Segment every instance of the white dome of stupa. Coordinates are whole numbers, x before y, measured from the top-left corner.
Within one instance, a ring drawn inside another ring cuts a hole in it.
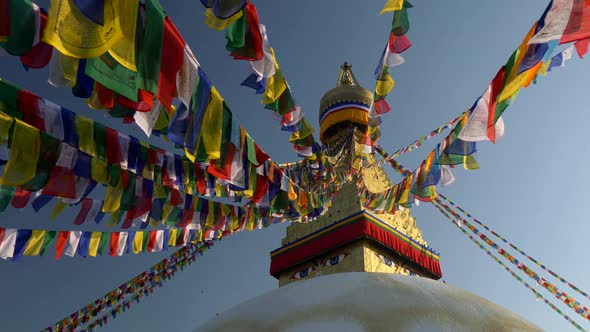
[[[411,331],[542,331],[537,326],[501,306],[466,291],[441,282],[421,277],[382,273],[355,272],[326,275],[293,283],[269,292],[242,303],[222,313],[204,325],[194,330],[199,332],[214,331],[270,331],[299,332],[322,331],[356,332]]]

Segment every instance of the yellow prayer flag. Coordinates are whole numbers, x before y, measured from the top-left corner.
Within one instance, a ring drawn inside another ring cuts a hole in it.
[[[475,158],[471,155],[467,155],[469,156],[464,156],[464,164],[463,162],[464,169],[469,170],[476,170],[480,168],[480,167],[478,163]]]
[[[23,184],[32,179],[36,173],[36,166],[38,161],[40,149],[40,134],[37,129],[15,118],[10,149],[9,159],[5,166],[4,173],[0,178],[0,184],[5,185],[12,185],[14,186]]]
[[[108,212],[113,213],[119,210],[122,196],[124,190],[123,185],[121,177],[116,186],[107,185],[107,190],[105,196],[105,200],[102,208],[102,212]]]
[[[97,158],[92,158],[91,161],[91,178],[98,183],[102,184],[106,184],[108,181],[108,172],[107,163],[104,161]]]
[[[550,60],[542,64],[540,68],[538,73],[543,76],[545,76],[547,73],[549,67],[551,63],[551,58]]]
[[[223,99],[218,92],[215,87],[212,87],[210,99],[203,117],[201,129],[201,142],[203,143],[209,159],[219,159],[221,155],[222,121],[223,117]]]
[[[25,256],[37,256],[42,248],[44,241],[46,231],[44,230],[34,230],[33,229],[32,234],[27,243],[23,254]]]
[[[498,103],[510,98],[517,93],[520,88],[524,86],[525,87],[529,85],[541,67],[543,63],[539,62],[533,67],[526,71],[519,74],[512,80],[506,85],[498,97],[497,102]]]
[[[153,198],[156,199],[156,198],[161,199],[165,199],[167,195],[166,196],[166,192],[162,185],[155,183],[154,182],[153,189]]]
[[[404,0],[387,0],[387,1],[379,15],[381,15],[387,12],[391,12],[393,11],[400,10],[403,8],[403,4]]]
[[[209,200],[208,203],[208,215],[206,216],[206,220],[205,229],[207,230],[212,229],[214,228],[215,220],[215,216],[216,218],[214,211],[215,211],[214,206],[215,203],[213,201]]]
[[[230,219],[230,229],[232,232],[236,230],[239,226],[239,220],[237,216],[231,216]]]
[[[100,243],[101,238],[102,236],[102,232],[92,232],[91,234],[89,246],[88,251],[88,255],[91,257],[95,257],[97,254]]]
[[[65,208],[67,205],[60,200],[58,199],[51,212],[49,218],[50,220],[54,220]]]
[[[43,41],[51,45],[65,55],[78,58],[95,58],[105,53],[124,37],[122,22],[126,20],[132,20],[134,7],[125,0],[104,0],[104,25],[97,24],[82,14],[72,1],[58,0],[50,0],[47,24],[43,34]],[[136,21],[132,21],[134,25]]]
[[[282,94],[287,88],[286,83],[282,74],[280,70],[276,69],[274,75],[268,78],[265,91],[262,99],[262,103],[266,105],[275,102]]]
[[[79,63],[79,59],[62,54],[59,54],[59,61],[62,73],[64,78],[68,81],[71,86],[75,85],[77,79],[77,75]]]
[[[380,96],[387,96],[393,88],[395,85],[395,83],[393,79],[390,75],[389,73],[383,73],[377,81],[375,89],[375,93],[379,95]]]
[[[107,224],[108,227],[115,227],[119,223],[123,213],[123,212],[124,211],[117,209],[118,210],[111,212],[110,216],[109,221]]]
[[[196,153],[194,154],[189,151],[187,147],[184,147],[185,154],[188,159],[192,162],[194,163],[196,159]]]
[[[243,13],[242,11],[238,11],[237,13],[230,17],[226,19],[221,19],[216,17],[213,12],[211,8],[207,8],[205,14],[205,22],[211,29],[218,30],[224,30],[230,25],[237,20],[242,17]]]
[[[137,231],[134,238],[132,246],[133,252],[135,254],[142,252],[143,241],[144,233],[143,231]]]
[[[1,112],[0,113],[0,144],[3,144],[9,138],[10,128],[11,127],[13,122],[14,122],[14,118],[8,115]],[[0,107],[0,112],[1,110],[1,105]]]
[[[94,110],[100,110],[107,109],[107,107],[101,103],[100,99],[98,95],[97,89],[94,88],[91,95],[86,101],[87,106]]]
[[[290,137],[289,142],[293,142],[304,139],[304,138],[309,136],[310,135],[314,133],[313,127],[309,125],[307,121],[304,119],[302,119],[302,124],[301,129],[291,134]]]
[[[177,234],[177,229],[175,228],[171,228],[173,229],[170,229],[168,245],[169,246],[173,247],[176,246]]]
[[[298,196],[296,192],[295,193],[295,189],[291,182],[289,180],[289,189],[288,196],[290,201],[294,201],[296,200]]]
[[[412,173],[406,178],[406,182],[399,200],[398,199],[398,204],[402,205],[408,202],[409,194],[411,187],[413,183],[414,174]]]
[[[167,201],[164,205],[163,210],[161,223],[163,224],[167,222],[168,219],[174,210],[174,206],[168,202]]]
[[[94,135],[94,121],[91,119],[81,115],[77,115],[75,120],[78,137],[78,146],[80,150],[96,158],[96,147]]]
[[[120,25],[123,38],[113,45],[113,46],[108,52],[116,61],[126,68],[135,72],[137,71],[136,62],[136,47],[135,43],[138,12],[139,7],[135,1],[121,0],[123,1],[119,1],[120,7],[120,12],[123,18],[120,18]]]

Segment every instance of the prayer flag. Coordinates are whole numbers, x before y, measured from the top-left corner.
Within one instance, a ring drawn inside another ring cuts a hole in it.
[[[170,110],[174,96],[176,95],[176,84],[177,74],[180,70],[183,64],[185,43],[180,34],[169,17],[166,17],[164,21],[164,31],[162,45],[162,53],[161,58],[166,60],[160,64],[160,70],[158,86],[158,98],[166,109]]]
[[[101,238],[102,232],[92,232],[90,239],[88,250],[88,255],[92,257],[94,257],[97,255],[100,242]]]
[[[10,157],[4,169],[4,173],[0,178],[0,184],[9,185],[21,185],[35,177],[37,161],[38,162],[40,146],[40,134],[37,129],[17,119],[15,120],[13,131],[10,150]]]
[[[36,22],[39,14],[38,9],[36,11],[32,0],[10,0],[5,2],[3,8],[1,8],[0,20],[8,19],[4,22],[0,23],[0,29],[5,31],[0,31],[0,45],[10,54],[19,56],[25,54],[30,51],[34,44],[34,40],[38,26]],[[8,33],[4,38],[2,35]],[[4,24],[4,28],[1,27]]]
[[[15,229],[4,229],[4,236],[1,242],[0,243],[0,258],[4,258],[4,259],[13,257],[17,234],[17,230]]]
[[[390,12],[400,10],[403,8],[403,4],[404,0],[387,0],[387,1],[379,15],[381,15],[387,12]]]
[[[70,231],[70,232],[67,244],[65,248],[65,253],[63,253],[67,256],[74,257],[77,251],[77,250],[80,240],[82,233],[81,231]]]
[[[131,26],[129,25],[121,24],[123,20],[133,16],[137,9],[124,0],[113,0],[104,2],[104,8],[103,25],[97,24],[81,13],[72,1],[51,0],[49,9],[47,25],[44,36],[44,41],[57,49],[63,54],[73,57],[80,58],[95,58],[105,53],[126,36],[122,28]]]
[[[491,87],[490,85],[481,97],[477,101],[469,116],[467,123],[461,130],[458,137],[459,138],[465,141],[475,142],[488,140],[487,128],[489,108],[490,100],[489,102]],[[504,124],[501,116],[495,124],[495,130],[494,137],[501,137],[504,133]]]
[[[207,153],[207,159],[219,159],[221,155],[220,147],[221,149],[222,127],[223,105],[223,99],[214,87],[212,87],[210,100],[202,120],[201,133],[201,141],[204,146]]]

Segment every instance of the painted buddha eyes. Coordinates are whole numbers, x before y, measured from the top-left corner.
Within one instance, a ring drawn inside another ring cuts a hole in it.
[[[333,266],[338,264],[343,261],[345,257],[346,259],[347,254],[345,253],[340,253],[340,254],[332,256],[325,260],[323,264],[325,266]]]
[[[381,254],[377,254],[377,255],[382,262],[388,266],[390,266],[390,267],[395,265],[389,258]]]
[[[337,265],[343,261],[349,254],[348,252],[341,252],[336,254],[328,256],[322,261],[317,261],[313,262],[313,265],[306,266],[306,267],[296,272],[291,276],[290,280],[297,280],[305,278],[311,275],[311,273],[315,271],[317,267],[322,266],[328,267]]]
[[[301,279],[307,277],[310,273],[314,271],[314,270],[313,266],[309,266],[305,268],[293,274],[294,275],[290,278],[293,279]]]

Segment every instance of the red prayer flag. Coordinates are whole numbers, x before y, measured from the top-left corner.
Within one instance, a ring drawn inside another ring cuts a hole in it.
[[[6,37],[10,35],[10,12],[11,14],[10,7],[10,1],[12,0],[0,0],[0,41],[2,37]]]
[[[112,90],[105,87],[98,82],[95,81],[94,91],[97,93],[98,98],[100,102],[105,108],[110,109],[114,107],[114,95]]]
[[[257,159],[258,165],[261,165],[265,163],[269,158],[269,156],[259,147],[257,143],[254,143],[255,147],[256,161]]]
[[[76,199],[76,176],[73,170],[58,166],[55,166],[52,171],[47,183],[43,189],[42,193],[46,195],[53,196],[57,196],[67,198]]]
[[[32,195],[31,191],[24,190],[20,188],[17,188],[12,199],[11,204],[14,208],[20,209],[25,208],[29,201]]]
[[[488,107],[489,111],[488,113],[487,134],[488,137],[492,143],[495,143],[495,138],[496,133],[495,124],[495,115],[496,101],[503,88],[504,75],[505,71],[504,65],[498,72],[492,81],[491,85],[491,89],[489,103]]]
[[[387,113],[390,112],[391,108],[390,106],[385,99],[381,99],[375,102],[375,111],[377,115],[382,115]]]
[[[156,242],[157,231],[153,230],[149,232],[149,237],[147,249],[148,252],[153,252]]]
[[[263,56],[262,35],[259,28],[260,25],[259,20],[257,13],[256,8],[253,4],[249,3],[245,6],[244,13],[247,21],[248,29],[246,37],[246,47],[251,49],[248,51],[253,51],[253,56],[249,56],[248,52],[242,52],[239,54],[236,52],[232,52],[231,54],[235,59],[251,61],[256,61],[262,59]]]
[[[583,58],[588,52],[589,43],[589,39],[584,39],[579,41],[574,44],[575,48],[580,59],[584,59]]]
[[[178,206],[182,204],[183,204],[183,200],[181,196],[179,191],[177,189],[171,188],[170,193],[171,191],[170,200],[170,204],[173,206]]]
[[[119,232],[113,232],[111,233],[110,242],[109,255],[112,256],[117,256],[118,245],[119,239]]]
[[[590,0],[574,0],[572,9],[568,23],[560,40],[560,44],[564,44],[576,41],[590,38]]]
[[[197,185],[197,190],[199,194],[204,195],[206,192],[206,182],[204,174],[204,172],[198,164],[194,164],[195,174],[195,181]]]
[[[138,92],[138,101],[136,102],[122,95],[118,95],[115,101],[115,103],[123,106],[130,109],[140,112],[149,112],[153,105],[153,94],[150,92],[145,90],[139,89]]]
[[[50,61],[52,56],[53,48],[52,46],[42,41],[47,20],[47,16],[42,12],[40,14],[41,23],[39,28],[40,40],[36,45],[34,45],[30,51],[20,57],[21,62],[28,67],[37,69],[45,67]],[[2,34],[1,29],[2,31],[3,18],[1,12],[0,15],[0,37]],[[4,1],[9,2],[9,0],[0,0],[0,2]],[[0,3],[0,8],[2,8],[2,6]]]
[[[228,144],[228,148],[226,153],[225,164],[222,168],[217,166],[217,160],[212,160],[207,168],[207,172],[211,174],[217,178],[225,180],[230,180],[231,170],[232,158],[235,152],[235,148],[232,144]]]
[[[19,111],[23,113],[23,121],[41,131],[45,131],[44,120],[40,115],[39,109],[39,105],[40,97],[28,91],[23,90],[18,91],[17,99]]]
[[[398,53],[398,54],[403,52],[410,48],[412,44],[411,43],[405,34],[398,36],[397,36],[392,32],[390,33],[389,44],[388,42],[390,52],[394,53]]]
[[[260,175],[258,174],[257,178],[255,191],[251,199],[252,201],[256,203],[260,203],[263,197],[268,190],[268,177],[266,176]]]
[[[91,209],[93,204],[93,200],[89,198],[84,198],[81,203],[81,207],[79,212],[74,221],[74,225],[81,225],[85,222],[88,215]]]
[[[69,231],[60,231],[57,238],[56,243],[56,249],[55,258],[56,260],[60,258],[63,253],[63,252],[68,241],[69,235]]]
[[[163,105],[167,110],[171,110],[172,101],[176,93],[176,77],[183,64],[185,43],[175,26],[172,22],[169,17],[166,17],[164,23],[164,33],[162,45],[162,50],[158,88],[157,96]]]
[[[105,130],[105,140],[104,144],[106,145],[106,154],[107,160],[109,164],[119,164],[122,160],[122,155],[119,142],[118,132],[111,128],[107,127]]]

